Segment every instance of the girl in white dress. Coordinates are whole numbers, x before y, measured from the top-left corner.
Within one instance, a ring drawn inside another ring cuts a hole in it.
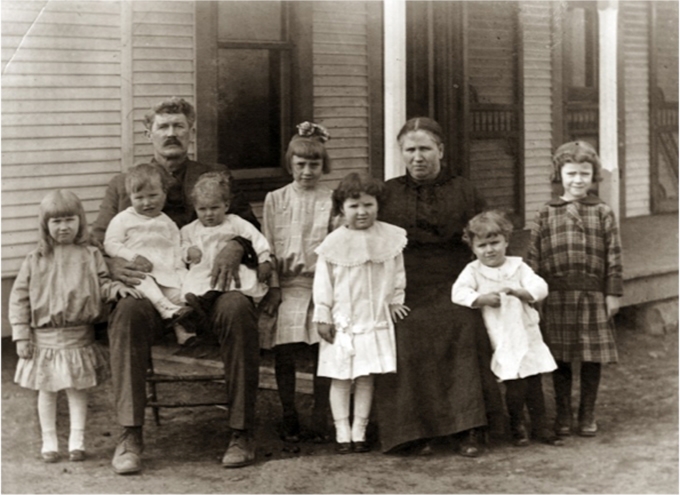
[[[291,138],[286,155],[287,167],[293,178],[293,182],[267,194],[264,204],[263,231],[269,242],[276,265],[270,281],[270,291],[261,304],[260,329],[260,346],[265,349],[273,349],[277,387],[283,411],[283,429],[281,437],[288,442],[300,441],[301,428],[295,402],[296,374],[296,361],[307,356],[317,363],[319,336],[313,319],[312,284],[317,261],[316,249],[331,229],[332,191],[320,183],[322,176],[330,172],[330,160],[324,143],[330,138],[324,127],[308,122],[297,125],[298,133]],[[310,435],[315,442],[324,442],[330,439],[327,417],[328,417],[330,379],[315,375],[313,385],[314,400]]]
[[[334,212],[342,214],[345,225],[328,235],[316,251],[318,259],[313,288],[314,318],[322,339],[319,358],[318,375],[332,378],[330,394],[331,411],[335,423],[338,453],[365,452],[369,450],[365,436],[373,394],[373,374],[396,373],[396,347],[393,322],[406,316],[409,310],[404,304],[406,281],[402,251],[407,243],[405,230],[376,220],[385,185],[367,175],[352,173],[343,179],[333,194]],[[354,383],[354,399],[353,422],[350,428],[350,398],[352,383]]]
[[[510,416],[510,423],[515,445],[524,446],[529,445],[529,435],[524,424],[524,406],[528,407],[534,434],[541,440],[554,445],[563,443],[546,427],[545,408],[540,374],[556,370],[556,364],[547,346],[543,341],[539,327],[539,314],[530,304],[544,300],[548,293],[548,284],[518,257],[506,256],[506,251],[514,225],[500,211],[491,210],[479,214],[472,218],[464,230],[463,240],[470,246],[477,259],[466,266],[452,286],[452,302],[465,306],[481,309],[486,328],[494,351],[490,367],[497,378],[505,384],[507,408]]]
[[[180,232],[175,222],[162,211],[164,206],[168,189],[169,174],[159,165],[146,163],[142,163],[130,169],[126,176],[125,188],[132,205],[115,216],[108,225],[105,236],[104,247],[107,254],[112,257],[119,257],[134,263],[139,270],[148,273],[135,288],[145,296],[173,329],[179,345],[189,345],[195,341],[195,334],[189,331],[181,324],[181,320],[190,314],[191,309],[183,303],[181,296],[181,288],[187,269],[182,259],[180,245]]]
[[[102,255],[98,249],[87,245],[87,224],[82,204],[76,195],[68,191],[58,190],[48,194],[41,203],[39,217],[39,245],[24,260],[11,292],[9,302],[9,319],[19,359],[14,381],[21,386],[38,392],[38,412],[42,436],[42,457],[45,462],[57,462],[59,458],[56,428],[57,391],[66,390],[70,414],[69,461],[82,461],[85,457],[84,433],[87,411],[87,389],[102,383],[110,374],[106,351],[95,342],[94,324],[101,316],[104,302],[113,302],[118,297],[130,295],[139,298],[140,294],[119,282],[112,281]]]

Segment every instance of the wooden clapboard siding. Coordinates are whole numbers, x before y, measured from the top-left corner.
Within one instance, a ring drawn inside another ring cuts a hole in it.
[[[552,131],[551,44],[551,2],[522,1],[520,5],[520,21],[522,25],[524,77],[524,178],[525,221],[528,228],[538,208],[550,199],[551,189],[549,178],[551,163]]]
[[[466,12],[467,71],[469,108],[473,115],[470,127],[468,150],[469,176],[487,200],[489,206],[516,212],[518,205],[518,152],[519,126],[501,124],[496,110],[513,111],[508,108],[518,102],[517,31],[517,2],[470,2],[465,4]],[[482,107],[489,104],[496,107]],[[504,117],[511,118],[505,112]]]
[[[468,53],[469,83],[476,92],[479,103],[486,103],[509,104],[515,103],[515,81],[516,73],[514,57],[514,50],[516,49],[514,16],[515,2],[470,2],[467,6]]]
[[[194,41],[194,2],[186,1],[161,2],[144,1],[132,3],[130,15],[132,27],[130,63],[132,101],[128,131],[131,135],[129,141],[131,152],[126,166],[150,160],[153,155],[153,148],[144,134],[144,116],[152,106],[169,97],[176,96],[195,104]],[[194,153],[193,147],[189,152]]]
[[[328,128],[332,138],[326,145],[332,162],[332,173],[324,176],[323,181],[330,187],[334,187],[340,179],[348,173],[356,171],[367,171],[369,167],[369,126],[370,122],[368,48],[368,16],[366,2],[315,2],[313,22],[313,68],[314,120]]]
[[[648,5],[644,2],[622,2],[620,14],[623,25],[623,38],[621,46],[623,53],[625,85],[624,103],[625,107],[625,208],[626,216],[630,217],[650,214],[650,195],[649,90],[649,24]]]
[[[94,220],[106,185],[112,176],[121,170],[121,2],[49,1],[2,1],[2,277],[14,275],[28,251],[36,245],[38,204],[48,191],[58,188],[66,188],[75,192],[83,201],[88,220]]]

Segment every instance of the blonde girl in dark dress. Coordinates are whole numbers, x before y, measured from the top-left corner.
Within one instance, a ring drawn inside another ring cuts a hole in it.
[[[557,414],[554,432],[561,437],[571,435],[573,418],[571,400],[572,378],[572,363],[580,362],[580,399],[577,434],[591,438],[597,434],[595,407],[603,363],[616,363],[618,358],[614,334],[613,316],[619,311],[619,297],[623,294],[621,248],[618,227],[612,209],[590,191],[593,184],[601,180],[601,166],[599,157],[591,145],[583,141],[568,142],[557,149],[553,159],[553,182],[561,184],[564,192],[561,196],[545,205],[537,212],[532,230],[527,262],[534,271],[548,282],[550,292],[543,306],[543,326],[544,338],[559,367],[553,373]]]

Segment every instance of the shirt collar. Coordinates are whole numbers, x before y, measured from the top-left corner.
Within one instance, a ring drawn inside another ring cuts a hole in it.
[[[425,183],[420,183],[416,181],[412,178],[408,172],[403,176],[406,184],[410,187],[414,189],[421,187],[430,186],[432,185],[437,186],[444,184],[454,177],[446,166],[443,166],[440,171],[439,175],[433,180]]]
[[[576,200],[568,201],[560,197],[553,199],[548,203],[551,206],[563,206],[573,202],[577,202],[586,205],[596,205],[604,202],[603,200],[593,194],[589,194],[585,197]]]

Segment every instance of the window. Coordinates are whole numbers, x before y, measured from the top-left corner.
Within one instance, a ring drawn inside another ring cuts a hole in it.
[[[297,121],[311,119],[312,2],[294,2],[282,0],[242,1],[196,2],[198,159],[227,165],[251,201],[261,201],[266,193],[291,181],[282,165],[286,147]],[[307,61],[301,65],[298,60]]]
[[[283,146],[281,130],[289,128],[290,103],[290,53],[291,45],[287,40],[288,7],[286,2],[274,1],[250,1],[246,2],[219,2],[217,10],[218,34],[218,61],[217,65],[218,161],[228,165],[238,178],[252,178],[262,174],[263,169],[279,169]]]

